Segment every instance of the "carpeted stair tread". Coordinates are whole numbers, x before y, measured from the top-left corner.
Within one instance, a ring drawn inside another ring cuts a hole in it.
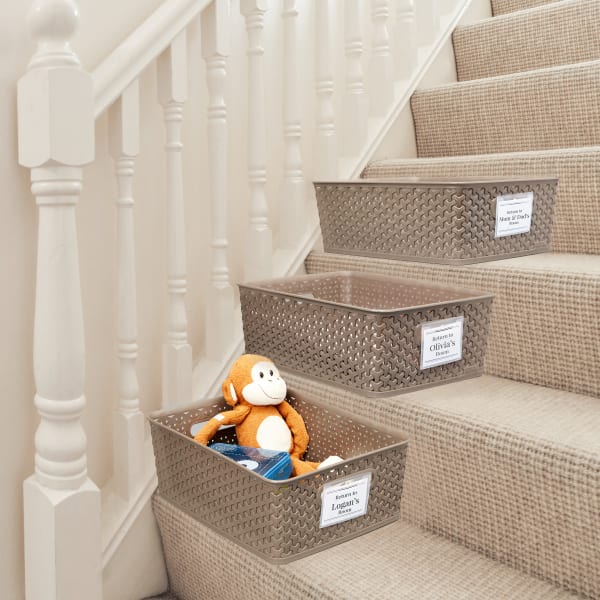
[[[559,178],[559,186],[556,200],[552,244],[552,249],[557,252],[600,254],[600,238],[597,234],[600,229],[600,146],[592,147],[469,156],[444,157],[421,159],[389,159],[376,161],[368,165],[361,176],[368,178],[433,177],[437,178],[484,177],[512,177],[516,176],[537,177],[555,176]]]
[[[559,0],[491,0],[492,11],[494,15],[498,15],[525,10],[536,7],[548,4],[560,4]]]
[[[592,598],[600,598],[600,546],[597,535],[600,504],[600,402],[593,398],[488,376],[382,399],[364,397],[357,393],[295,375],[284,373],[290,389],[320,398],[335,408],[344,409],[372,421],[404,431],[410,438],[402,504],[402,518],[466,545],[496,559]]]
[[[600,402],[597,398],[520,382],[488,375],[445,384],[422,390],[403,393],[383,399],[363,396],[357,392],[303,377],[295,373],[285,372],[285,379],[291,389],[300,388],[320,397],[326,397],[332,405],[366,417],[376,422],[389,424],[401,429],[403,425],[393,420],[409,406],[427,413],[434,412],[472,424],[530,439],[568,454],[590,457],[600,464]]]
[[[596,0],[568,0],[557,4],[548,4],[529,10],[489,19],[458,28],[452,34],[459,81],[471,80],[593,60],[600,58],[600,2]]]
[[[471,155],[600,145],[600,105],[597,100],[600,89],[600,60],[452,84],[416,91],[411,99],[419,157]]]
[[[172,587],[181,600],[227,599],[243,597],[248,600],[290,600],[298,598],[318,600],[402,600],[476,599],[487,598],[567,599],[575,596],[550,584],[514,570],[442,538],[402,521],[387,526],[353,540],[285,565],[271,565],[200,524],[156,494],[153,502],[163,540]]]
[[[347,270],[371,272],[398,277],[426,280],[495,293],[489,333],[485,369],[488,374],[564,390],[600,397],[600,261],[600,257],[588,255],[542,254],[464,266],[441,265],[331,254],[312,253],[305,262],[307,273]]]

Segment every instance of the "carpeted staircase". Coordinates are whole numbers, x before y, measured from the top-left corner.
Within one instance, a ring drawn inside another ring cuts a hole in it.
[[[493,292],[495,296],[484,377],[385,399],[368,398],[286,373],[289,387],[322,397],[331,405],[406,432],[410,438],[400,522],[286,565],[272,566],[228,541],[156,496],[154,506],[162,534],[172,591],[182,600],[229,598],[275,600],[291,598],[340,599],[447,599],[600,597],[600,207],[600,3],[596,0],[491,0],[496,17],[455,31],[454,42],[460,83],[415,92],[412,103],[420,159],[376,161],[365,169],[363,177],[559,176],[552,253],[465,266],[450,266],[314,253],[305,262],[309,274],[345,269],[429,280]]]

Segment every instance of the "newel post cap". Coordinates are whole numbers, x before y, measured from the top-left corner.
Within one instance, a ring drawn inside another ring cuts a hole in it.
[[[29,30],[37,45],[37,49],[29,64],[28,70],[19,81],[17,91],[19,155],[20,164],[29,168],[39,167],[51,161],[70,166],[83,166],[94,159],[94,109],[93,84],[91,75],[82,69],[78,58],[71,48],[69,40],[75,33],[78,23],[78,9],[74,0],[36,0],[31,7],[28,19]]]

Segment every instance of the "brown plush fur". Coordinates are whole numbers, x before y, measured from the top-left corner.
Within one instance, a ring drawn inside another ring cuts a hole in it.
[[[222,425],[232,424],[236,425],[236,433],[239,444],[243,446],[261,447],[257,435],[260,425],[269,417],[281,417],[285,422],[291,433],[291,444],[289,450],[293,466],[292,476],[300,475],[318,468],[319,463],[310,462],[301,460],[308,446],[309,438],[303,419],[291,405],[285,400],[275,404],[265,405],[255,405],[244,397],[244,387],[253,384],[252,369],[259,362],[272,362],[268,358],[257,355],[246,354],[242,356],[235,362],[222,386],[223,396],[234,409],[220,413],[211,419],[196,435],[194,440],[206,446]],[[234,393],[230,390],[232,385]]]

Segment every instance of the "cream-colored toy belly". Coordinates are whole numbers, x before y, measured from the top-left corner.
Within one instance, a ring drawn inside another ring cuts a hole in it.
[[[283,451],[289,451],[291,447],[291,440],[292,442],[291,432],[283,419],[278,416],[268,416],[260,424],[256,433],[256,438],[258,445],[262,448]]]

